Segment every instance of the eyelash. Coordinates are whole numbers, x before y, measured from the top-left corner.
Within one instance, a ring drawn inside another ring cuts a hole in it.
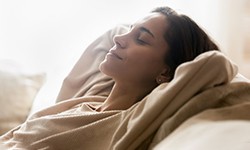
[[[141,45],[145,45],[148,44],[144,41],[138,38],[137,37],[136,42]]]
[[[138,38],[140,36],[138,35],[135,40],[136,42],[137,43],[141,45],[145,45],[148,44],[144,41]],[[134,26],[132,25],[130,25],[130,32],[132,30]]]

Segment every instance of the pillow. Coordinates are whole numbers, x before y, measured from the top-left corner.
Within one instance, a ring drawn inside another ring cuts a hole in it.
[[[174,132],[160,142],[153,150],[161,150],[170,149],[179,150],[183,149],[188,150],[245,150],[250,149],[250,121],[242,118],[250,118],[246,115],[249,113],[249,104],[245,103],[245,104],[234,106],[236,107],[227,107],[223,108],[206,110],[192,117],[179,126]],[[234,95],[236,99],[240,99]]]
[[[39,90],[43,84],[45,80],[45,73],[31,71],[13,61],[7,60],[0,60],[0,115],[1,113],[0,120],[0,135],[15,127],[24,122],[27,117],[31,107],[34,98]]]

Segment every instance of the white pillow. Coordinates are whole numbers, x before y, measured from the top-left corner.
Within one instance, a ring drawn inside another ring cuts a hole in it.
[[[43,84],[45,80],[45,73],[31,71],[22,66],[19,65],[13,61],[0,60],[0,115],[0,135],[15,127],[24,122],[28,115],[34,99],[37,93]]]

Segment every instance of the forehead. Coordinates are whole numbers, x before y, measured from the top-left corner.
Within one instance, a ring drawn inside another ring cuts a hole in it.
[[[144,18],[140,20],[135,23],[135,26],[143,27],[149,30],[154,36],[155,37],[153,41],[154,41],[154,44],[155,48],[160,49],[164,49],[165,51],[168,47],[168,45],[164,37],[165,32],[166,34],[167,28],[167,21],[166,16],[160,13],[150,13],[149,15]]]
[[[142,26],[146,28],[151,31],[154,35],[155,36],[159,38],[159,37],[163,37],[163,36],[167,29],[166,30],[167,26],[166,18],[163,14],[157,13],[151,13],[142,19],[136,22],[135,25]]]

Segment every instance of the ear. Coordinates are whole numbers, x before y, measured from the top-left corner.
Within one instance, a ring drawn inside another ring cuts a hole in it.
[[[169,72],[169,68],[167,67],[165,68],[164,68],[158,76],[157,75],[156,81],[159,85],[160,84],[165,82],[168,82],[170,79]]]

